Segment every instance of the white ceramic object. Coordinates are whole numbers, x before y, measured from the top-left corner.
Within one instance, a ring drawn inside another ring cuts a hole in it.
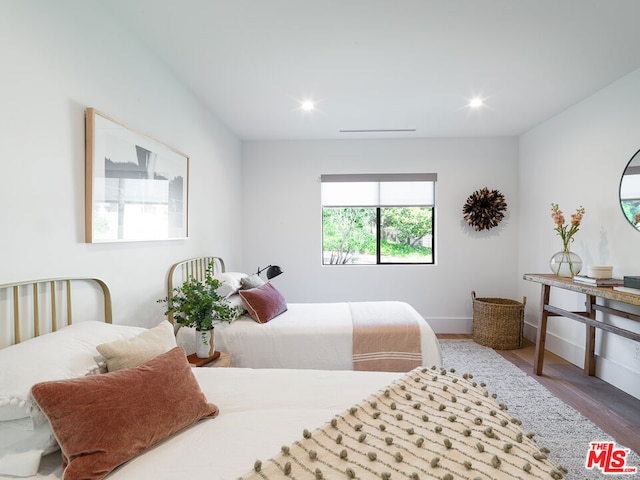
[[[589,265],[587,268],[587,275],[592,278],[600,279],[605,278],[612,278],[613,265]]]
[[[207,358],[211,357],[214,353],[215,349],[215,344],[214,329],[204,331],[195,330],[196,340],[196,354],[198,358]]]

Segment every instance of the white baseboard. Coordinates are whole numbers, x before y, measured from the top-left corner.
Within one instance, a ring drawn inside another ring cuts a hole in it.
[[[602,356],[596,355],[596,377],[597,377],[640,400],[640,374],[626,366]],[[547,332],[545,345],[545,349],[555,354],[577,366],[583,369],[585,349],[583,345],[579,345],[551,333]],[[529,324],[525,323],[524,336],[531,341],[535,342],[537,327]]]
[[[596,376],[622,390],[636,398],[640,399],[640,374],[617,362],[612,361],[604,357],[598,357],[596,363]]]
[[[458,317],[432,317],[425,319],[436,333],[437,334],[472,334],[473,330],[473,322],[472,318]]]

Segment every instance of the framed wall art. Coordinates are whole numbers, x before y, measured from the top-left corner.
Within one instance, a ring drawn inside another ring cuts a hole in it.
[[[188,190],[189,156],[136,130],[92,108],[86,108],[86,243],[167,240],[188,238]]]

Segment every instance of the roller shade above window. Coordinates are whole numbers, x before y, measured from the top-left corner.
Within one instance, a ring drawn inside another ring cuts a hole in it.
[[[325,207],[378,207],[433,206],[435,202],[435,183],[437,179],[437,174],[415,173],[417,174],[355,174],[333,175],[320,175],[322,204]]]

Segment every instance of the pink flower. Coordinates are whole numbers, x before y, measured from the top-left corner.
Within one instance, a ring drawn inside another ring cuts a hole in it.
[[[555,224],[559,227],[560,227],[564,224],[565,220],[565,219],[561,211],[556,212],[558,213],[552,213],[552,217]]]
[[[580,224],[582,220],[585,210],[582,206],[576,210],[576,213],[571,215],[571,225],[574,226],[578,227]]]
[[[551,216],[556,226],[554,229],[561,238],[563,243],[564,250],[568,250],[569,242],[573,241],[573,236],[578,230],[586,210],[581,206],[576,209],[576,213],[571,215],[571,219],[570,226],[565,224],[565,219],[563,213],[559,208],[558,204],[552,203],[551,206],[552,211]]]

